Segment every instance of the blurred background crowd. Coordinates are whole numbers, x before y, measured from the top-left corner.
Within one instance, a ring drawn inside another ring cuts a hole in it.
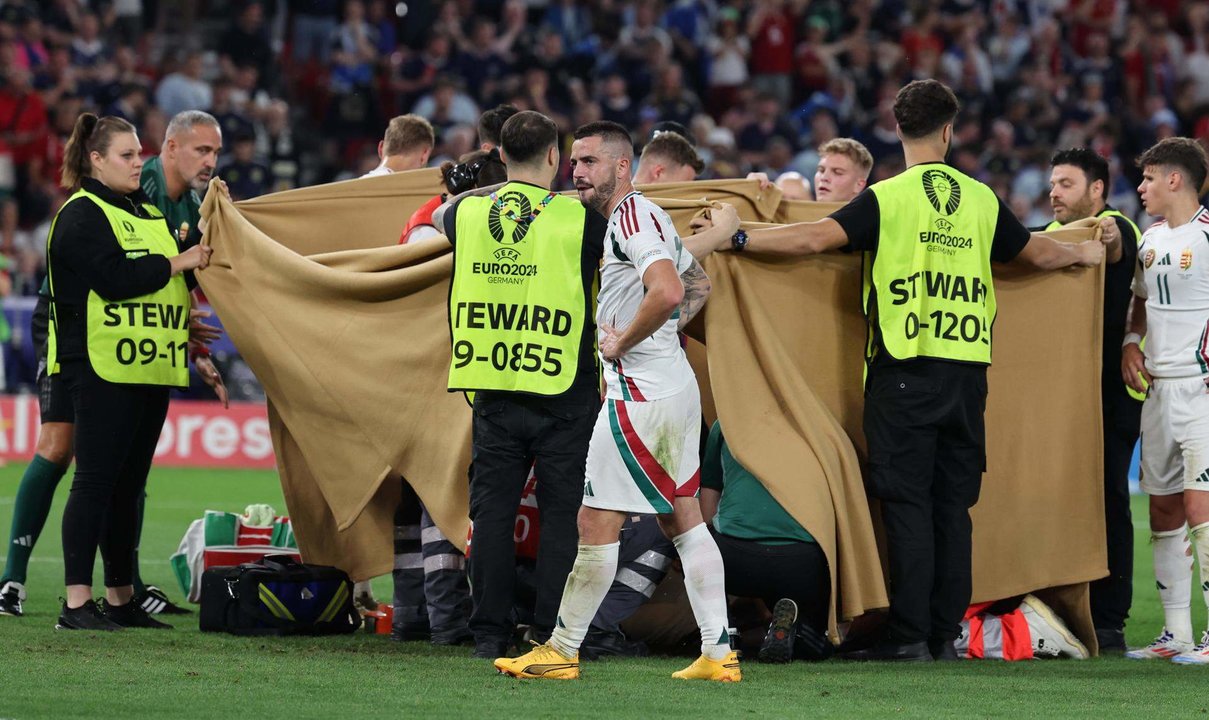
[[[815,174],[818,144],[841,135],[864,142],[876,160],[871,182],[895,174],[903,167],[891,106],[895,91],[910,79],[935,77],[954,87],[963,104],[950,162],[993,186],[1028,226],[1049,221],[1048,159],[1055,149],[1088,144],[1111,161],[1110,203],[1137,216],[1135,155],[1158,139],[1178,133],[1209,141],[1209,2],[1118,0],[322,0],[0,0],[0,251],[16,296],[35,294],[42,280],[48,224],[65,198],[56,181],[65,141],[77,115],[84,110],[125,117],[138,127],[146,156],[158,154],[168,117],[184,109],[205,109],[220,119],[225,141],[218,171],[237,198],[358,176],[377,165],[377,144],[390,117],[411,111],[430,119],[438,133],[433,165],[475,149],[478,113],[501,102],[544,112],[566,132],[591,119],[617,120],[641,142],[658,121],[678,121],[691,129],[705,164],[704,177],[742,177],[748,172]]]

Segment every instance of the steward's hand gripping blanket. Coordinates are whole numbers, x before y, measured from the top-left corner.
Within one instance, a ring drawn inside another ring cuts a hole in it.
[[[353,604],[352,582],[346,572],[336,568],[299,563],[291,555],[270,555],[255,563],[246,563],[232,567],[217,567],[205,571],[202,578],[199,624],[202,631],[226,632],[238,635],[318,635],[352,633],[361,625],[361,619]]]

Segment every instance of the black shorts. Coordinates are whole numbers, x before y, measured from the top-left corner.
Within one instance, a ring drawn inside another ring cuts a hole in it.
[[[37,380],[39,391],[38,395],[40,410],[40,419],[43,424],[52,422],[67,423],[75,423],[74,410],[70,394],[64,384],[62,374],[50,375],[46,373],[45,368],[40,366]]]

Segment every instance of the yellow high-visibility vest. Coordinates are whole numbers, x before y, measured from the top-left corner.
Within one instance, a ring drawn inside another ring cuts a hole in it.
[[[510,182],[488,197],[466,197],[457,207],[454,267],[448,309],[453,349],[447,389],[511,391],[547,396],[559,395],[570,388],[577,374],[586,307],[581,265],[586,208],[578,201],[526,183]]]
[[[108,382],[188,387],[189,294],[184,277],[177,273],[161,289],[145,295],[117,302],[105,299],[93,290],[88,291],[86,314],[86,340],[89,363],[98,376]],[[179,248],[161,213],[151,204],[142,205],[151,218],[143,218],[110,204],[82,188],[70,197],[63,207],[73,202],[93,202],[103,211],[128,258],[157,255],[171,258],[179,253]],[[48,262],[48,277],[52,303],[48,340],[48,374],[57,374],[61,370],[57,355],[57,311],[54,305],[55,292],[53,262]],[[51,257],[50,250],[57,214],[47,239],[47,258]]]
[[[991,329],[997,309],[991,273],[991,251],[1000,205],[991,189],[946,164],[930,163],[911,167],[898,176],[870,186],[878,201],[880,222],[877,251],[865,254],[864,295],[866,316],[880,343],[870,342],[867,351],[871,357],[879,344],[891,357],[901,360],[923,357],[987,364],[991,363]]]

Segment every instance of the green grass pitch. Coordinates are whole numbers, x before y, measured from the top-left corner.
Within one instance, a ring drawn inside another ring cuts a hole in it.
[[[434,649],[422,643],[396,643],[368,634],[320,639],[239,638],[198,633],[195,615],[176,619],[174,631],[131,631],[113,634],[54,631],[63,579],[58,525],[70,475],[60,487],[50,521],[33,556],[25,618],[0,617],[0,718],[138,717],[155,718],[499,718],[704,718],[892,717],[1032,718],[1188,717],[1209,715],[1209,669],[1111,659],[1015,663],[969,662],[910,667],[838,662],[768,666],[745,662],[743,683],[731,687],[673,681],[668,675],[689,662],[681,657],[617,660],[586,664],[579,682],[522,682],[496,675],[487,661],[471,659],[469,649]],[[268,502],[282,512],[284,504],[275,474],[267,472],[156,469],[152,472],[141,554],[144,578],[180,597],[167,562],[188,525],[206,509],[239,511],[250,502]],[[1161,624],[1161,613],[1153,586],[1143,498],[1134,498],[1137,556],[1135,604],[1127,636],[1132,646],[1151,640]],[[7,536],[13,500],[23,465],[0,467],[0,531]],[[1192,602],[1198,633],[1206,618],[1199,592]],[[390,598],[389,580],[379,579],[374,587],[379,598]]]

